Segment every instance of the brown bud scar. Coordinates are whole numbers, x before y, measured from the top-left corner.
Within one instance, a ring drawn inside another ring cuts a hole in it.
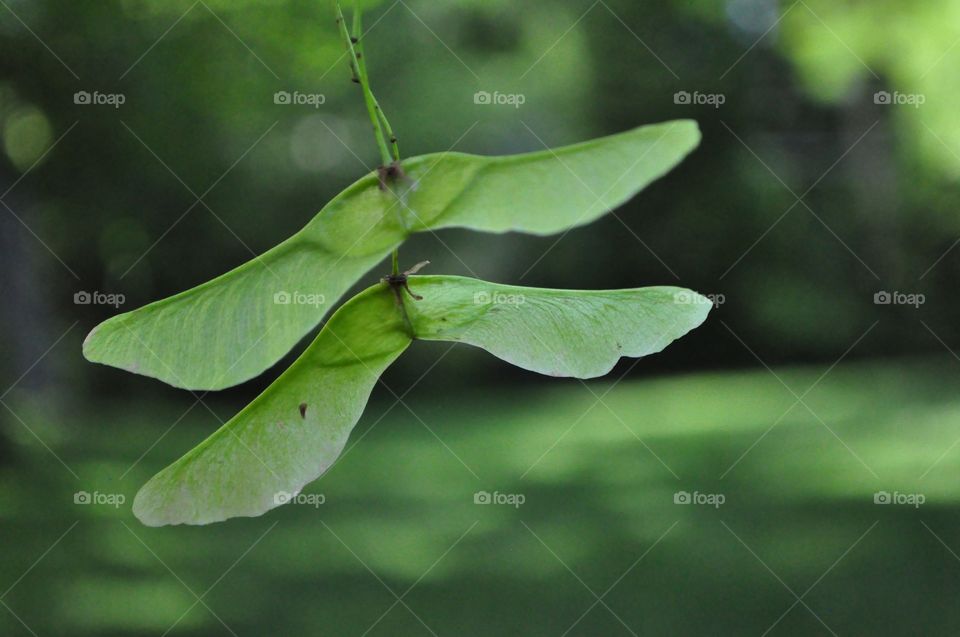
[[[391,274],[382,278],[381,281],[388,284],[394,292],[396,299],[398,305],[402,305],[401,289],[405,290],[416,300],[422,300],[423,297],[415,293],[409,288],[408,281],[408,276],[416,273],[431,262],[423,260],[407,270],[399,274]]]
[[[377,168],[380,190],[385,191],[387,190],[387,182],[390,181],[392,182],[403,178],[405,174],[400,166],[399,162],[394,162],[386,166],[381,166]]]

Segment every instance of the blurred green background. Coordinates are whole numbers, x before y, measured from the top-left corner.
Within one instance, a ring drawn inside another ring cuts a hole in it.
[[[65,3],[1,0],[0,18],[0,452],[0,635],[500,635],[830,635],[955,635],[960,629],[960,491],[960,417],[959,302],[952,285],[960,271],[960,125],[960,0],[879,0],[547,1],[368,2],[366,48],[373,87],[398,133],[403,156],[447,150],[492,154],[535,151],[673,118],[698,119],[704,143],[683,165],[612,215],[560,238],[449,232],[413,238],[400,253],[404,264],[431,259],[431,271],[530,285],[589,288],[682,285],[714,296],[719,304],[705,325],[655,358],[622,362],[608,378],[587,382],[538,378],[474,350],[419,342],[386,374],[340,463],[307,489],[321,505],[289,505],[258,518],[198,528],[145,529],[129,512],[134,493],[149,477],[200,441],[271,382],[293,356],[254,382],[216,395],[194,395],[82,360],[82,337],[100,320],[215,277],[290,236],[338,192],[378,163],[358,89],[349,80],[329,3],[271,0]],[[477,91],[524,95],[522,106],[476,104]],[[73,301],[83,291],[124,295],[120,308]],[[323,96],[321,105],[274,103],[279,91]],[[124,497],[123,504],[75,504],[77,492]],[[522,497],[522,504],[474,504],[478,492]],[[385,263],[356,286],[368,286],[389,268]]]

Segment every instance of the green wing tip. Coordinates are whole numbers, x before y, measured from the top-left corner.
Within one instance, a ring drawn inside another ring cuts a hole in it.
[[[699,125],[697,120],[690,118],[681,118],[674,120],[670,120],[671,123],[682,125],[694,128],[699,131]]]
[[[693,139],[693,147],[697,147],[702,139],[702,132],[698,123],[697,120],[689,119],[682,119],[678,120],[671,122],[684,128],[683,132],[690,133]]]
[[[700,319],[692,329],[698,327],[704,323],[709,314],[714,308],[714,301],[698,292],[690,291],[691,294],[695,296],[697,306],[703,310]]]
[[[689,332],[703,324],[714,306],[713,300],[706,296],[690,289],[670,286],[670,287],[661,288],[672,297],[672,303],[678,306],[695,310],[687,315],[695,317],[690,326],[685,333]]]
[[[83,342],[82,349],[83,356],[90,362],[100,362],[94,355],[93,350],[93,341],[95,336],[98,332],[102,324],[95,327],[88,333]]]
[[[132,511],[134,515],[143,525],[151,527],[157,527],[169,524],[169,522],[159,519],[153,515],[144,504],[145,499],[149,497],[146,493],[149,487],[150,481],[136,493],[132,507]]]
[[[696,120],[686,120],[689,121],[692,129],[695,134],[696,138],[696,143],[698,146],[702,138],[702,131],[699,124]]]
[[[132,507],[133,514],[144,526],[153,527],[158,527],[187,524],[207,524],[210,522],[193,522],[183,517],[172,517],[167,506],[154,504],[158,495],[153,487],[156,476],[153,477],[136,494]]]

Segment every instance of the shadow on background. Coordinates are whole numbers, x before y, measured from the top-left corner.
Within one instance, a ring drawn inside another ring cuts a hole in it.
[[[106,413],[79,413],[71,428],[50,432],[70,471],[38,448],[4,468],[2,541],[9,551],[0,576],[14,585],[2,601],[38,634],[158,634],[176,624],[177,634],[285,634],[325,632],[344,634],[414,634],[442,634],[630,634],[761,634],[776,622],[775,634],[908,634],[922,615],[926,634],[948,634],[959,618],[954,603],[960,581],[955,452],[960,401],[947,390],[960,379],[957,361],[850,365],[823,378],[819,368],[695,375],[644,381],[557,382],[549,388],[452,395],[426,383],[405,400],[416,417],[381,392],[351,439],[350,451],[307,492],[318,497],[251,519],[210,526],[151,529],[140,526],[129,513],[129,499],[147,478],[217,425],[214,415],[197,406],[171,431],[157,423],[173,422],[192,400],[118,406]],[[92,492],[125,495],[126,506],[73,503],[78,483]],[[0,616],[5,635],[20,629],[11,612]],[[490,493],[490,504],[475,504],[477,492]],[[874,502],[882,491],[891,494],[889,505]],[[83,435],[81,425],[95,426],[98,436]],[[799,405],[787,386],[799,395],[815,385]]]

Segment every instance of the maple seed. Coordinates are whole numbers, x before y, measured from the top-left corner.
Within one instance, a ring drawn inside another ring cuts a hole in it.
[[[299,410],[301,417],[301,418],[305,419],[306,409],[307,411],[307,403],[301,403],[299,406]]]

